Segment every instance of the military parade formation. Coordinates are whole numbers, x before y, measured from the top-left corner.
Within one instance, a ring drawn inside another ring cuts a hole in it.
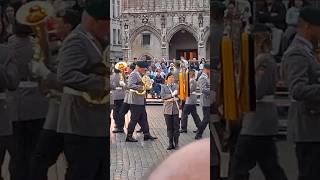
[[[194,70],[188,70],[187,65],[180,65],[180,61],[177,61],[178,69],[165,75],[165,84],[161,84],[161,89],[160,96],[163,101],[163,114],[167,128],[167,132],[169,143],[168,150],[174,149],[178,146],[180,133],[187,133],[187,128],[188,116],[191,112],[198,129],[194,131],[196,134],[195,139],[200,139],[204,130],[207,126],[209,122],[210,112],[210,84],[209,80],[210,72],[210,68],[209,64],[205,64],[197,82]],[[154,140],[158,138],[150,135],[146,107],[145,109],[147,92],[152,88],[153,80],[146,76],[146,70],[147,64],[143,61],[138,61],[129,65],[124,62],[120,62],[115,65],[114,73],[111,77],[111,102],[113,109],[113,117],[115,124],[112,133],[124,133],[125,115],[130,109],[131,114],[129,123],[128,124],[126,142],[137,142],[137,140],[133,138],[133,133],[135,128],[138,123],[144,136],[144,140]],[[203,108],[204,119],[202,121],[197,112],[196,107],[198,103],[197,92],[198,87],[201,94],[200,97],[200,104]]]
[[[293,143],[297,162],[298,180],[320,180],[320,167],[317,163],[320,159],[320,111],[319,107],[320,83],[320,19],[320,8],[307,6],[305,1],[295,0],[289,12],[291,18],[287,18],[288,28],[283,37],[283,44],[274,39],[285,29],[277,19],[283,14],[282,4],[274,0],[265,0],[263,8],[255,10],[258,23],[250,24],[248,19],[241,19],[235,10],[242,3],[243,15],[251,11],[250,2],[243,0],[223,2],[219,1],[211,1],[211,36],[210,62],[203,58],[200,63],[195,57],[188,60],[183,56],[177,59],[150,62],[140,59],[112,63],[109,58],[110,48],[110,2],[105,0],[91,0],[66,8],[56,9],[47,1],[37,1],[13,3],[7,7],[9,27],[4,34],[1,18],[0,31],[0,167],[7,151],[10,158],[8,167],[10,180],[47,180],[49,168],[53,166],[61,155],[65,156],[66,172],[64,176],[65,180],[105,180],[110,178],[110,136],[118,134],[125,146],[140,144],[134,132],[140,127],[137,132],[143,134],[143,141],[159,142],[150,124],[148,105],[149,97],[161,101],[162,109],[158,114],[166,128],[166,151],[174,154],[182,149],[181,136],[190,131],[189,114],[194,121],[193,140],[201,140],[206,127],[210,127],[211,179],[249,180],[251,171],[258,165],[266,180],[287,180],[289,176],[279,158],[277,142],[279,123],[276,94],[279,84],[287,87],[289,103],[286,138]]]

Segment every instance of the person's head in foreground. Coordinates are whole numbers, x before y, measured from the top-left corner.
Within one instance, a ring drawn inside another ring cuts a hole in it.
[[[147,179],[150,180],[210,180],[210,142],[209,138],[207,139],[199,140],[184,147],[177,151],[171,155],[156,168],[150,175]]]
[[[300,18],[299,20],[297,34],[305,38],[315,44],[320,40],[320,8],[310,7],[306,7],[302,9],[300,13]]]
[[[104,0],[89,0],[91,1],[86,1],[85,10],[82,16],[82,20],[81,24],[96,38],[101,41],[105,41],[106,36],[109,34],[110,28],[110,14],[105,10],[109,8],[109,2]]]
[[[80,23],[81,19],[80,20],[81,15],[78,11],[70,9],[65,9],[67,10],[60,11],[58,12],[56,17],[55,20],[55,26],[57,33],[59,39],[64,40],[75,27]]]
[[[145,74],[145,71],[146,65],[143,61],[139,61],[136,63],[137,69],[137,71],[141,74]]]

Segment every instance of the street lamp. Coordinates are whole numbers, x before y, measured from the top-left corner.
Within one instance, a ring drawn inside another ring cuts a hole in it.
[[[124,28],[127,30],[129,28],[127,23],[125,23]]]

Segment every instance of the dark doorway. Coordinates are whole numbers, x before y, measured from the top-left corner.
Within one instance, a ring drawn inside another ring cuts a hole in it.
[[[195,58],[199,59],[198,58],[198,50],[196,49],[186,49],[182,50],[177,50],[176,53],[176,59],[179,59],[177,60],[182,59],[179,57],[183,57],[187,60],[189,60]]]
[[[193,34],[186,30],[181,30],[174,34],[170,41],[169,46],[169,59],[172,60],[173,58],[180,59],[180,56],[182,56],[186,58],[188,60],[191,58],[196,57],[197,59],[198,55],[198,44],[196,39],[193,35]]]

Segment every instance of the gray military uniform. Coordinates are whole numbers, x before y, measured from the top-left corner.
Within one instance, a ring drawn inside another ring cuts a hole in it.
[[[89,74],[95,65],[103,61],[102,56],[103,48],[93,39],[89,38],[87,33],[83,27],[80,24],[65,40],[60,50],[58,58],[60,63],[58,67],[58,80],[66,87],[82,92],[98,91],[102,93],[105,89],[106,81],[104,77],[91,74]],[[87,102],[83,97],[64,91],[61,102],[60,107],[58,125],[58,132],[67,134],[71,134],[90,137],[106,137],[109,135],[108,126],[108,108],[107,104],[96,105]]]
[[[30,63],[33,58],[34,51],[33,50],[33,46],[32,42],[29,37],[25,38],[19,38],[13,35],[9,40],[9,46],[14,49],[16,54],[14,59],[17,66],[20,78],[20,82],[19,87],[16,91],[10,92],[8,94],[8,98],[13,108],[13,112],[16,116],[14,121],[25,121],[45,118],[47,113],[48,107],[48,101],[44,94],[41,93],[39,87],[38,83],[33,79],[30,66]]]
[[[58,62],[56,60],[57,57],[52,57],[50,63],[49,68],[51,72],[48,75],[46,79],[48,86],[49,89],[50,87],[49,100],[49,105],[47,114],[43,129],[57,131],[60,104],[61,100],[62,90],[62,86],[60,82],[58,82],[57,75]]]
[[[161,96],[163,100],[171,99],[172,97],[172,96],[171,92],[175,92],[173,91],[178,90],[178,86],[175,84],[171,85],[161,85],[161,91],[160,96]],[[179,114],[179,109],[177,105],[177,102],[172,102],[164,101],[163,106],[164,109],[163,110],[164,114],[171,115]]]
[[[203,74],[199,77],[198,82],[198,87],[199,85],[201,95],[200,96],[200,106],[205,107],[210,107],[210,81],[208,75],[205,74],[205,73],[201,73]]]
[[[283,60],[283,68],[289,87],[290,96],[292,100],[288,116],[288,138],[295,142],[320,142],[320,105],[320,65],[314,53],[313,45],[307,40],[297,35],[284,55]]]
[[[123,87],[122,88],[120,84],[119,81],[120,83],[120,78],[121,74],[119,73],[114,74],[111,78],[111,85],[113,100],[123,100],[125,97],[125,91]]]
[[[197,83],[196,79],[191,79],[190,82],[190,97],[189,95],[186,99],[186,104],[188,104],[192,105],[197,104],[197,94],[195,94],[195,93],[197,89]]]
[[[123,87],[125,95],[124,96],[124,103],[128,103],[129,91],[128,86],[127,88],[128,80],[128,76],[125,80],[126,86],[124,87]]]
[[[256,76],[256,100],[257,98],[256,107],[256,112],[251,112],[245,113],[243,119],[243,123],[241,133],[243,135],[256,135],[263,136],[276,135],[278,131],[278,121],[277,110],[275,105],[273,101],[274,101],[275,86],[277,81],[277,66],[274,58],[269,54],[260,54],[256,59],[256,67],[261,66],[265,66],[265,73],[261,76]]]
[[[136,70],[134,70],[130,75],[128,79],[128,83],[127,87],[128,89],[137,90],[142,90],[143,86],[142,82],[142,78]],[[129,90],[127,102],[128,104],[141,105],[145,105],[145,96],[143,95],[139,95],[134,92],[130,91]]]
[[[0,55],[1,53],[0,60],[0,136],[7,136],[12,134],[12,122],[14,119],[12,109],[12,107],[8,105],[8,102],[6,96],[6,91],[9,90],[13,90],[17,88],[19,83],[19,80],[18,71],[15,64],[13,62],[13,51],[7,47],[2,45],[0,45]]]

